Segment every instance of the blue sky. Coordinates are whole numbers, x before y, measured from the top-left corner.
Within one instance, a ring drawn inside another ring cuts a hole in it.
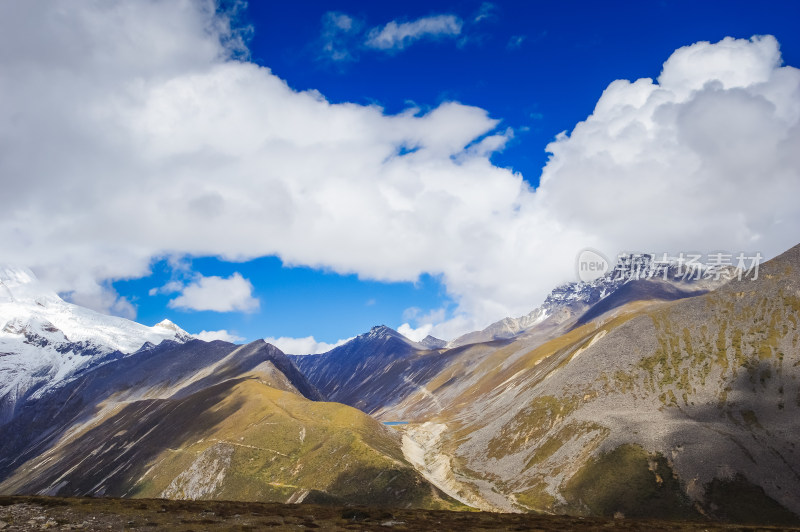
[[[514,128],[515,139],[493,159],[500,165],[512,167],[534,186],[548,157],[543,148],[561,131],[569,130],[591,113],[602,91],[615,79],[657,78],[662,64],[675,49],[700,41],[716,42],[728,36],[744,38],[768,33],[778,37],[786,64],[799,64],[800,38],[796,29],[800,8],[796,3],[783,1],[759,3],[744,1],[545,2],[531,1],[507,2],[346,2],[308,1],[295,3],[253,2],[242,16],[255,29],[249,46],[253,61],[267,66],[296,89],[317,89],[333,102],[377,103],[389,112],[399,112],[411,102],[429,108],[452,99],[485,109],[504,126]],[[399,52],[389,53],[358,46],[358,38],[345,41],[354,58],[348,61],[330,61],[320,48],[324,15],[329,12],[346,13],[364,26],[360,35],[394,20],[411,21],[434,15],[453,14],[464,22],[459,36],[420,40]]]
[[[227,278],[238,272],[253,283],[253,296],[260,301],[259,308],[252,312],[224,312],[172,309],[167,306],[175,293],[148,295],[150,290],[176,278],[174,270],[165,259],[152,265],[153,274],[147,277],[113,283],[116,289],[138,306],[138,321],[152,325],[166,317],[193,333],[205,330],[228,330],[231,334],[252,340],[261,337],[302,337],[314,336],[317,340],[330,343],[361,333],[378,324],[401,325],[407,310],[438,308],[447,297],[441,284],[429,275],[424,275],[415,283],[385,283],[359,279],[357,275],[341,275],[307,267],[284,267],[277,257],[268,257],[240,263],[232,263],[209,257],[190,260],[190,271],[204,275]]]
[[[282,338],[285,350],[320,349],[384,323],[419,338],[429,333],[448,339],[503,317],[532,311],[555,284],[572,280],[575,255],[590,246],[611,255],[621,251],[747,250],[770,256],[794,244],[800,209],[790,199],[800,182],[794,146],[799,122],[800,4],[786,1],[508,2],[227,2],[215,8],[211,0],[143,3],[125,0],[107,7],[79,2],[66,13],[53,4],[5,4],[0,9],[0,49],[21,49],[19,55],[0,54],[6,98],[0,104],[0,116],[15,117],[0,125],[0,171],[10,208],[0,216],[0,240],[10,261],[25,264],[73,302],[152,324],[167,317],[190,332],[237,339]]]

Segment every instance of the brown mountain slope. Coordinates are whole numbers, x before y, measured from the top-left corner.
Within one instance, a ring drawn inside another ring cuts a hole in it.
[[[412,421],[405,435],[420,447],[415,452],[422,471],[440,471],[453,488],[502,506],[584,514],[678,517],[706,517],[763,522],[794,522],[800,512],[800,461],[797,444],[800,428],[800,246],[763,265],[758,280],[735,280],[712,293],[674,302],[637,301],[620,306],[547,342],[527,344],[522,339],[486,354],[480,363],[430,380],[425,391],[411,395],[396,409],[389,409],[381,415]]]
[[[47,404],[37,404],[40,423],[29,426],[43,428],[42,419],[57,420],[66,408],[68,423],[55,424],[56,430],[29,434],[22,453],[25,459],[12,461],[0,486],[1,493],[40,493],[58,495],[89,495],[271,501],[384,504],[431,508],[459,507],[426,482],[402,456],[399,434],[355,409],[340,404],[311,401],[297,393],[297,388],[280,368],[288,359],[254,344],[228,352],[221,350],[210,371],[199,370],[195,361],[205,356],[187,347],[165,353],[164,365],[173,369],[158,376],[142,369],[152,365],[152,358],[126,362],[126,374],[106,368],[104,375],[89,375],[66,391],[71,399],[54,398]],[[192,374],[185,374],[174,368],[185,367],[180,357],[191,359]],[[208,350],[208,344],[198,343],[196,348]],[[24,416],[15,428],[24,429]],[[86,388],[99,387],[91,394]]]

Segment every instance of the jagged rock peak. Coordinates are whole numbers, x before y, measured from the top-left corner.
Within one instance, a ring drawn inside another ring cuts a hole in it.
[[[403,336],[393,329],[385,325],[378,325],[372,327],[369,332],[364,335],[360,335],[370,338],[389,337],[398,337]]]
[[[435,337],[431,335],[428,335],[422,340],[417,343],[427,348],[432,349],[440,349],[446,347],[448,342],[444,340]]]

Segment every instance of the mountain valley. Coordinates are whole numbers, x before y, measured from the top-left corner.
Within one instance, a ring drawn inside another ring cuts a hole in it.
[[[288,355],[260,340],[241,346],[220,341],[204,342],[167,323],[151,328],[114,322],[117,337],[142,340],[109,341],[115,334],[79,336],[69,326],[90,313],[51,297],[44,306],[15,294],[34,291],[34,279],[7,269],[3,281],[10,295],[2,305],[4,354],[0,359],[3,393],[0,493],[278,502],[565,514],[574,516],[797,525],[800,512],[800,332],[800,245],[763,265],[756,280],[729,273],[711,281],[691,282],[675,278],[614,280],[611,273],[591,283],[574,283],[556,288],[541,307],[520,318],[510,318],[447,343],[432,337],[416,343],[383,325],[321,355]],[[45,315],[36,307],[61,309]]]

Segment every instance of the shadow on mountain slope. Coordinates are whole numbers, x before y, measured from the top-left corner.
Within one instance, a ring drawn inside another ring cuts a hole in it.
[[[124,406],[121,410],[75,439],[37,458],[37,470],[34,474],[26,468],[18,472],[3,483],[3,491],[18,493],[44,493],[52,495],[103,495],[120,497],[134,494],[131,490],[163,450],[180,447],[188,435],[201,439],[242,405],[239,401],[226,406],[222,404],[231,389],[244,379],[227,381],[198,392],[191,396],[177,400],[162,399],[137,401]]]
[[[704,290],[683,290],[675,285],[657,280],[640,280],[630,282],[622,286],[613,293],[600,301],[587,310],[576,322],[573,328],[577,328],[591,321],[612,310],[634,301],[671,301],[701,295],[708,292]]]
[[[686,404],[674,405],[664,408],[670,418],[664,426],[668,433],[665,439],[674,443],[671,460],[683,470],[687,466],[712,481],[700,484],[690,479],[683,479],[687,490],[701,496],[703,513],[714,520],[747,524],[800,525],[800,517],[788,509],[800,498],[800,461],[797,456],[798,410],[795,392],[792,405],[786,404],[784,390],[797,384],[783,381],[769,361],[760,361],[751,365],[744,374],[731,381],[726,391],[727,399],[721,403],[700,405]]]
[[[159,398],[184,398],[225,381],[242,376],[265,362],[272,363],[291,385],[306,397],[313,400],[321,400],[322,396],[286,356],[276,348],[262,341],[240,346],[220,341],[207,342],[196,340],[181,344],[169,342],[147,348],[133,355],[93,368],[45,397],[28,401],[14,420],[2,427],[4,436],[0,442],[0,482],[22,463],[47,451],[72,428],[92,419],[110,399],[112,402]],[[196,378],[227,357],[230,358],[207,375]],[[281,389],[280,382],[270,384]]]

